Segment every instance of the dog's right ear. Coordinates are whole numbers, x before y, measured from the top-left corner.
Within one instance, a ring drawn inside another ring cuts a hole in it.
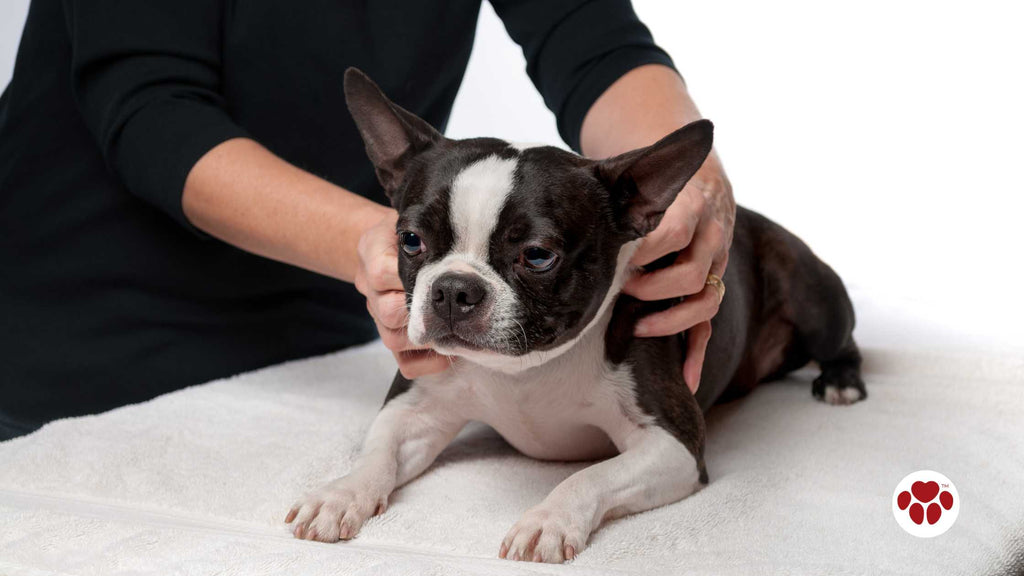
[[[344,88],[346,103],[364,142],[367,153],[376,170],[378,178],[393,205],[397,203],[396,193],[404,178],[405,171],[413,157],[443,139],[442,135],[427,122],[390,101],[373,81],[360,70],[351,67],[346,70],[344,78]]]

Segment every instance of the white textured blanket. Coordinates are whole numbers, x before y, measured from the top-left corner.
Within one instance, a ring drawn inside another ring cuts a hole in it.
[[[747,398],[713,410],[709,418],[709,487],[682,502],[607,524],[591,538],[589,547],[571,564],[557,567],[497,560],[499,541],[520,514],[581,465],[536,462],[518,455],[488,429],[468,429],[426,474],[395,494],[387,513],[370,521],[355,541],[331,545],[293,540],[282,520],[294,498],[347,470],[392,378],[393,362],[379,345],[283,365],[178,392],[101,415],[55,422],[26,437],[0,444],[0,574],[610,574],[1020,574],[1024,572],[1024,366],[1022,358],[988,353],[953,356],[910,343],[911,350],[878,349],[884,331],[862,331],[870,399],[853,407],[831,407],[811,399],[811,369],[762,388]],[[938,470],[955,482],[962,504],[956,524],[943,536],[922,540],[901,531],[891,512],[893,490],[903,476],[918,469]],[[868,307],[868,325],[892,327],[888,311]]]

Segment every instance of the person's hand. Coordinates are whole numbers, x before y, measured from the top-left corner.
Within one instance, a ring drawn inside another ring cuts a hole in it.
[[[406,306],[406,295],[398,274],[398,249],[396,235],[397,212],[390,210],[388,215],[362,235],[358,244],[359,266],[354,285],[367,299],[367,307],[374,320],[383,343],[394,354],[401,372],[408,380],[446,370],[450,364],[449,358],[439,355],[432,350],[415,347],[409,341],[407,335],[408,314]]]
[[[693,393],[698,388],[708,342],[711,336],[711,320],[718,311],[721,299],[718,290],[706,284],[708,273],[723,277],[727,265],[735,218],[735,205],[730,184],[716,155],[713,151],[700,170],[687,184],[667,211],[658,227],[645,238],[631,261],[633,265],[643,266],[673,252],[680,252],[674,263],[666,268],[634,276],[624,287],[624,292],[641,300],[650,301],[684,297],[684,301],[667,310],[649,315],[638,322],[635,333],[639,337],[665,336],[689,330],[687,352],[684,367],[684,379]]]

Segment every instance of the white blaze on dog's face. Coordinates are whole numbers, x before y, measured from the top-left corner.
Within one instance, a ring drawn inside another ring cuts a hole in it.
[[[512,329],[514,319],[519,313],[519,303],[514,290],[488,263],[491,240],[503,208],[513,190],[517,161],[490,155],[465,167],[454,179],[449,190],[448,223],[451,229],[453,242],[449,251],[441,260],[428,263],[419,271],[410,306],[409,339],[416,345],[434,344],[444,347],[454,345],[448,352],[455,353],[461,342],[477,348],[502,347],[506,341],[503,335]],[[418,248],[426,250],[420,235],[418,241],[421,246],[410,248],[410,231],[403,231],[399,233],[401,247],[405,255],[410,255]],[[430,332],[434,332],[437,342],[429,342]],[[446,337],[437,338],[437,332],[451,334]],[[428,323],[438,327],[428,332]],[[483,346],[475,342],[483,339]]]
[[[598,163],[552,147],[518,147],[501,140],[485,138],[455,141],[446,139],[417,117],[388,101],[374,84],[356,71],[346,76],[346,98],[381,182],[398,213],[399,274],[410,297],[409,339],[413,343],[506,371],[518,371],[544,362],[567,350],[610,307],[623,281],[635,241],[654,228],[683,185],[697,169],[710,148],[711,123],[696,123],[649,147]]]

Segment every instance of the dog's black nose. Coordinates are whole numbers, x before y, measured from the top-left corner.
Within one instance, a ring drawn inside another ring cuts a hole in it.
[[[476,307],[483,302],[487,294],[487,289],[482,279],[475,275],[460,273],[446,273],[436,279],[432,287],[432,302],[435,312],[443,319],[453,324],[470,316]]]

